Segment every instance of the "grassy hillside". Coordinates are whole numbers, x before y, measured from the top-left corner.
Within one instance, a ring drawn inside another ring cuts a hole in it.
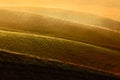
[[[119,70],[120,64],[120,46],[119,48],[120,42],[120,22],[94,15],[90,14],[70,11],[64,10],[55,9],[35,8],[23,8],[23,10],[18,8],[16,8],[20,10],[10,9],[0,9],[0,71],[2,71],[1,75],[8,70],[13,71],[14,75],[19,74],[18,72],[19,69],[23,71],[23,73],[29,73],[24,71],[33,71],[28,75],[34,75],[34,77],[41,77],[36,75],[42,71],[44,74],[43,76],[47,74],[48,73],[44,71],[46,70],[51,74],[47,76],[49,76],[53,74],[59,75],[59,78],[62,74],[65,75],[71,75],[71,79],[73,80],[72,75],[78,78],[81,75],[85,77],[88,76],[88,78],[83,80],[94,79],[92,78],[96,76],[95,80],[99,80],[108,79],[107,75],[105,74],[110,74],[109,77],[110,79],[110,75],[115,75],[120,77],[120,68]],[[72,70],[74,72],[70,73],[68,72]],[[24,67],[22,68],[19,66],[23,65]],[[37,70],[38,69],[38,73],[35,73]],[[101,76],[102,77],[98,79],[98,75],[99,77]],[[25,75],[23,74],[20,73],[20,75]],[[53,72],[50,71],[52,70]],[[107,78],[102,78],[105,77]]]
[[[40,57],[42,58],[46,58],[50,59],[57,60],[69,63],[73,63],[79,66],[81,66],[81,65],[89,67],[96,70],[104,71],[109,73],[113,73],[114,74],[119,75],[120,72],[119,67],[120,67],[119,63],[120,59],[119,56],[120,56],[119,52],[104,48],[88,44],[80,42],[70,40],[59,38],[52,37],[40,35],[30,34],[26,33],[12,32],[0,30],[0,39],[1,45],[0,43],[0,48],[4,50],[8,50],[14,52],[18,52],[31,55],[35,55]]]
[[[120,46],[120,41],[119,43],[120,37],[119,26],[119,22],[118,22],[103,18],[85,14],[78,13],[74,13],[75,18],[76,17],[80,17],[78,18],[78,22],[80,20],[81,23],[75,23],[71,21],[68,21],[58,18],[49,17],[49,14],[47,17],[47,14],[42,15],[33,13],[21,12],[6,10],[1,10],[0,13],[1,17],[0,20],[0,29],[5,30],[15,31],[24,32],[39,34],[44,35],[50,36],[67,39],[77,41],[86,43],[99,46],[108,48],[116,50],[120,50],[119,44]],[[61,12],[63,11],[55,13],[56,14],[65,14]],[[98,23],[94,23],[94,21],[98,21]],[[68,15],[72,15],[72,12],[71,14]],[[70,13],[69,10],[68,13]],[[82,17],[81,19],[79,18]],[[93,19],[95,20],[90,20]],[[45,12],[44,10],[43,12]],[[82,21],[83,19],[83,23]],[[42,11],[41,12],[42,14]],[[53,12],[54,14],[54,11]],[[67,13],[66,14],[67,16]]]
[[[99,80],[103,79],[102,80],[110,79],[108,80],[118,80],[120,79],[119,77],[112,74],[107,73],[98,71],[99,70],[94,70],[90,68],[83,66],[79,67],[74,65],[75,64],[64,63],[66,62],[57,61],[49,59],[41,58],[37,56],[21,54],[22,53],[17,53],[4,50],[0,50],[0,79],[5,80],[13,79],[16,80],[27,80],[25,79],[34,80],[38,79],[47,80],[51,79],[58,80],[67,80],[65,79],[74,80],[88,80],[90,79]]]

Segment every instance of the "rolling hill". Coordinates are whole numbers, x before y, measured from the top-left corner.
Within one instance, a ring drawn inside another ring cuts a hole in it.
[[[5,80],[13,79],[16,80],[24,80],[28,79],[31,80],[42,79],[47,80],[51,79],[58,80],[67,80],[65,79],[74,80],[90,80],[88,79],[101,80],[101,79],[104,80],[108,79],[111,80],[119,80],[120,78],[118,76],[111,74],[110,74],[96,70],[83,66],[79,67],[74,64],[72,64],[60,61],[57,60],[57,61],[50,59],[41,58],[37,56],[33,55],[29,55],[18,53],[12,52],[5,50],[0,50],[0,79]]]
[[[31,76],[35,72],[36,72],[35,68],[36,65],[38,70],[40,70],[41,66],[44,66],[44,70],[45,69],[49,71],[53,70],[54,71],[56,70],[56,73],[50,73],[59,75],[59,71],[62,75],[64,71],[61,72],[58,70],[65,70],[69,67],[67,75],[69,72],[69,70],[73,70],[73,73],[69,74],[70,75],[75,73],[77,75],[76,70],[80,73],[85,73],[84,78],[85,78],[86,75],[90,77],[90,75],[101,76],[99,75],[103,74],[105,78],[107,74],[110,77],[115,76],[120,77],[120,68],[119,70],[120,64],[120,46],[119,48],[120,42],[120,22],[109,19],[103,17],[97,16],[90,14],[63,10],[49,9],[44,9],[39,8],[35,9],[35,11],[35,13],[33,8],[26,12],[25,8],[22,9],[24,10],[15,10],[8,8],[10,9],[0,9],[0,68],[5,68],[1,66],[2,65],[7,65],[7,70],[10,66],[10,69],[21,69],[20,66],[21,65],[25,66],[26,64],[31,66],[27,66],[25,69],[29,68],[34,72],[30,74]],[[10,64],[17,65],[14,67]],[[36,10],[39,10],[37,14]],[[54,63],[56,64],[52,64],[51,61]],[[96,71],[98,74],[95,75]],[[44,71],[42,73],[46,74]],[[44,61],[45,59],[45,63],[44,65]],[[22,70],[24,70],[23,67]],[[50,67],[49,69],[47,68]],[[14,74],[15,75],[16,71]]]
[[[96,20],[92,20],[94,21],[89,23],[91,24],[87,24],[87,17],[83,16],[82,14],[83,18],[81,20],[83,19],[83,23],[84,22],[86,21],[86,25],[85,23],[84,24],[80,21],[82,23],[76,23],[71,21],[67,21],[62,19],[46,16],[48,15],[35,14],[23,12],[12,11],[8,10],[1,10],[0,16],[1,15],[2,15],[0,19],[0,29],[7,30],[18,31],[22,32],[26,32],[38,34],[50,36],[61,38],[69,39],[71,40],[78,41],[86,43],[95,45],[112,49],[118,50],[120,49],[119,45],[120,45],[119,41],[120,39],[119,25],[120,23],[118,22],[113,21],[108,19],[109,20],[102,18],[98,18],[96,19],[96,16],[92,16],[88,15],[89,16],[93,19],[95,19]],[[102,21],[106,23],[102,24],[104,23],[98,24],[92,24],[95,21]],[[76,17],[79,17],[80,13],[79,15],[74,16]],[[34,30],[33,28],[34,26]],[[53,12],[54,14],[54,11]],[[69,14],[69,11],[68,12]],[[85,20],[84,18],[85,17]],[[88,18],[89,20],[89,17]]]
[[[8,51],[18,52],[26,54],[39,56],[43,58],[45,58],[63,61],[64,62],[73,63],[79,65],[84,65],[90,67],[92,67],[99,70],[105,70],[103,71],[113,73],[115,74],[119,74],[119,58],[118,56],[120,55],[119,52],[104,48],[88,44],[87,44],[80,42],[73,41],[65,39],[58,38],[46,36],[40,35],[36,35],[25,33],[12,32],[6,31],[0,31],[0,39],[1,45],[0,43],[0,48],[4,50],[10,50]],[[106,66],[107,65],[109,66]]]
[[[79,23],[81,24],[90,25],[104,27],[109,28],[115,30],[120,30],[119,27],[120,23],[118,19],[118,22],[117,20],[113,20],[113,19],[109,17],[103,16],[101,16],[105,14],[97,15],[92,14],[82,11],[84,12],[80,11],[82,12],[78,11],[80,12],[68,10],[63,9],[49,8],[32,7],[16,7],[18,8],[14,7],[9,8],[11,7],[8,8],[6,8],[4,9],[15,11],[22,11],[27,13],[31,13],[41,15],[39,14],[50,16],[56,18],[62,19],[63,20],[67,20],[73,22]],[[114,13],[113,11],[112,13]]]

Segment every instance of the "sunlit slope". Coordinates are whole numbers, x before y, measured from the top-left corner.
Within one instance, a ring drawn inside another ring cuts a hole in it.
[[[118,52],[108,49],[84,43],[70,40],[58,38],[46,36],[40,35],[30,34],[26,33],[12,32],[0,30],[0,49],[7,50],[14,52],[18,52],[31,55],[35,55],[40,57],[42,58],[46,58],[56,60],[58,60],[69,63],[73,63],[79,66],[83,65],[91,68],[101,70],[106,72],[111,73],[118,75],[119,75],[120,71],[119,69],[120,65],[119,63],[120,59],[119,56],[120,56],[119,52]]]
[[[16,31],[23,32],[34,33],[44,35],[56,37],[61,38],[77,41],[78,41],[90,44],[104,47],[117,50],[120,50],[120,46],[119,48],[120,42],[120,34],[119,29],[120,29],[118,25],[119,25],[119,22],[117,22],[109,20],[104,19],[107,21],[109,22],[107,23],[106,22],[105,26],[92,26],[87,24],[75,23],[71,21],[67,21],[59,18],[50,17],[44,14],[40,15],[34,13],[34,14],[26,12],[20,12],[5,10],[1,10],[0,13],[0,29],[5,30]],[[111,27],[106,26],[110,23],[114,25],[118,24],[115,28],[111,24]],[[100,18],[101,20],[105,20],[103,19],[105,18]]]
[[[9,8],[4,8],[8,10],[22,11],[30,13],[39,14],[41,14],[57,18],[70,21],[82,24],[97,26],[99,26],[109,28],[115,30],[120,31],[119,25],[120,25],[119,19],[118,21],[112,20],[112,18],[106,16],[102,16],[102,15],[106,14],[101,12],[101,17],[99,14],[99,17],[96,13],[96,15],[91,13],[91,14],[87,12],[84,12],[84,10],[80,12],[67,10],[62,9],[48,8],[32,7],[11,7]],[[105,8],[106,10],[108,9],[106,8]],[[113,11],[112,13],[114,13]],[[109,14],[111,14],[110,12]]]

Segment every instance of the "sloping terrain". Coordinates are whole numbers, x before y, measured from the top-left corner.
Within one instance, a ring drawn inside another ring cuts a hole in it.
[[[89,13],[81,12],[66,10],[62,9],[48,8],[32,7],[16,7],[18,8],[14,7],[10,7],[12,8],[4,8],[7,10],[18,11],[22,11],[27,13],[31,13],[41,15],[39,14],[43,15],[52,16],[50,17],[58,18],[63,20],[67,20],[73,22],[79,23],[81,24],[90,25],[102,27],[108,28],[119,31],[120,29],[119,27],[120,23],[120,22],[116,20],[116,21],[111,19],[111,18],[104,16],[105,17],[101,16],[95,15]],[[100,14],[103,15],[105,14]],[[112,13],[114,13],[113,11]]]
[[[17,31],[33,33],[44,35],[56,37],[68,39],[82,42],[99,46],[106,47],[111,49],[120,50],[120,46],[119,48],[120,42],[119,44],[120,37],[119,26],[119,22],[117,22],[113,21],[113,23],[109,21],[108,19],[108,23],[102,24],[98,26],[97,24],[94,26],[84,24],[76,23],[68,21],[63,20],[58,18],[57,19],[52,17],[47,17],[49,16],[43,15],[31,14],[23,12],[18,12],[6,10],[1,10],[0,16],[1,15],[2,15],[0,19],[0,29],[7,30]],[[105,19],[101,19],[99,20],[95,20],[99,22],[100,21],[107,22],[107,20],[105,21],[103,20]],[[112,26],[111,24],[109,28],[108,25],[109,23],[113,24]],[[116,28],[114,25],[117,25]],[[90,16],[93,18],[95,17]],[[85,20],[82,21],[86,21],[86,18]],[[105,26],[101,26],[104,25],[106,25]],[[107,24],[108,26],[106,27]],[[113,29],[114,28],[116,29]]]
[[[43,58],[45,58],[63,61],[64,62],[73,63],[79,65],[83,65],[97,69],[101,71],[101,70],[106,72],[111,73],[118,75],[119,75],[120,70],[119,69],[120,66],[119,61],[120,58],[117,56],[120,56],[119,52],[112,50],[96,46],[79,42],[69,40],[58,38],[45,36],[39,35],[28,34],[24,33],[12,32],[4,31],[0,31],[0,39],[1,45],[0,43],[0,48],[4,50],[10,50],[8,51],[18,52],[26,54],[34,55],[39,56]]]
[[[66,62],[57,61],[49,59],[41,58],[37,56],[27,55],[19,53],[15,53],[8,51],[4,50],[0,50],[0,79],[3,80],[7,80],[11,79],[18,80],[27,80],[25,79],[34,80],[38,79],[47,80],[51,79],[58,80],[67,80],[65,79],[74,80],[90,80],[88,79],[97,80],[107,80],[105,79],[114,80],[119,80],[120,78],[114,75],[113,75],[106,73],[97,71],[89,68],[83,67],[78,67],[73,64],[65,63]]]
[[[42,11],[39,11],[39,13],[33,12],[20,11],[9,9],[1,9],[0,12],[0,61],[1,61],[0,65],[2,73],[7,69],[9,68],[10,71],[14,71],[13,68],[15,68],[15,72],[13,72],[14,76],[15,74],[19,74],[15,76],[22,75],[26,75],[26,72],[24,72],[28,67],[28,71],[32,70],[32,71],[30,75],[33,75],[34,71],[36,75],[40,72],[41,72],[43,67],[52,75],[59,75],[59,79],[62,73],[64,76],[65,74],[70,75],[72,80],[74,79],[79,80],[79,78],[83,78],[84,80],[90,80],[88,79],[96,80],[104,80],[108,79],[115,80],[112,76],[120,77],[120,57],[120,28],[119,26],[120,22],[115,21],[110,19],[102,18],[102,17],[84,13],[73,12],[67,11],[64,13],[64,9],[56,12],[56,10],[44,9],[42,14]],[[65,19],[60,15],[64,15],[63,14],[67,15],[68,13],[70,17],[70,15],[74,14],[75,20],[74,18],[72,22],[72,17],[68,18],[66,15]],[[57,15],[53,15],[49,12],[47,16],[47,11],[52,12]],[[78,71],[78,76],[73,75],[73,78],[71,74],[77,74],[76,71]],[[23,71],[23,73],[18,73],[18,69]],[[44,73],[43,77],[48,72],[43,72],[45,71],[44,69],[42,74]],[[48,61],[50,60],[57,64],[50,64],[52,63]],[[45,63],[48,67],[44,66],[44,60],[45,58]],[[20,68],[20,65],[22,65],[26,68]],[[34,68],[38,68],[38,73],[36,73],[36,69]],[[70,70],[73,70],[73,72],[74,73],[69,73]],[[67,71],[63,71],[65,70],[68,68],[70,69]],[[77,67],[77,70],[75,67],[75,71],[73,66]],[[98,21],[98,24],[93,22]],[[85,76],[89,76],[86,79],[85,78]],[[96,78],[94,79],[92,78],[96,76]],[[70,80],[70,77],[66,78]],[[11,65],[16,65],[15,67]],[[51,71],[52,69],[53,73],[49,71]],[[40,64],[41,65],[37,65],[35,64]],[[55,69],[55,67],[57,68],[59,69]],[[36,76],[36,77],[40,77],[40,76]],[[93,21],[89,20],[92,19]],[[8,73],[10,73],[9,70]],[[78,22],[75,21],[80,21]],[[67,68],[65,67],[68,66]],[[55,73],[53,72],[56,71]],[[81,77],[79,76],[82,75]]]

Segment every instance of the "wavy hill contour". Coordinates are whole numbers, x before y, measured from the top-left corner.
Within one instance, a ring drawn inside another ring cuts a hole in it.
[[[113,26],[108,28],[108,27],[93,26],[84,24],[76,23],[70,21],[66,21],[61,19],[58,19],[44,15],[33,14],[29,13],[22,12],[18,12],[6,10],[2,10],[0,14],[2,15],[0,19],[0,29],[5,30],[16,31],[23,32],[34,33],[44,35],[56,37],[61,38],[68,39],[76,41],[78,41],[90,44],[95,45],[112,49],[117,50],[119,51],[120,49],[119,44],[120,46],[119,39],[120,41],[120,36],[119,27],[117,27],[117,29],[118,31],[113,30],[112,27],[115,27]],[[114,25],[114,20],[113,23],[110,23]]]
[[[78,78],[83,78],[84,80],[93,79],[95,77],[97,78],[93,80],[99,80],[110,79],[110,78],[114,80],[113,76],[120,77],[120,57],[119,59],[120,53],[120,46],[119,48],[120,42],[120,22],[94,15],[90,14],[70,11],[65,10],[47,9],[27,9],[29,10],[27,13],[25,8],[23,8],[24,10],[1,9],[0,10],[0,71],[2,71],[1,75],[5,76],[6,74],[4,75],[5,72],[12,73],[8,71],[15,71],[12,75],[21,76],[26,75],[26,71],[30,71],[28,75],[33,75],[37,77],[40,77],[37,73],[43,72],[41,76],[42,77],[47,74],[50,78],[50,75],[54,74],[55,75],[56,73],[56,78],[59,77],[59,79],[63,79],[62,75],[66,76],[71,75],[71,80],[72,79],[78,80]],[[46,70],[51,74],[49,75],[44,71]],[[23,71],[23,73],[19,73],[19,69]],[[84,77],[88,76],[88,78],[87,79]],[[67,79],[70,79],[70,77],[67,77]],[[72,77],[78,77],[76,79]],[[39,71],[37,72],[36,67]],[[25,67],[22,68],[21,65]],[[38,10],[38,13],[35,11]],[[53,72],[50,71],[52,70]]]

